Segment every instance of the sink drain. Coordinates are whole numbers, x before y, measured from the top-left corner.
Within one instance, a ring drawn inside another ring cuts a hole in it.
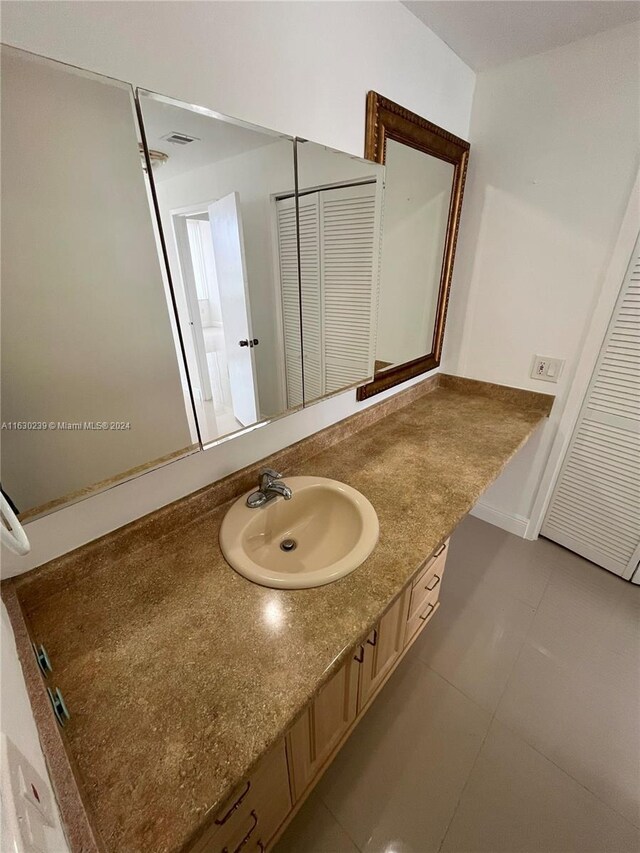
[[[280,544],[280,549],[286,552],[290,552],[296,549],[297,545],[296,539],[288,538],[283,540]]]

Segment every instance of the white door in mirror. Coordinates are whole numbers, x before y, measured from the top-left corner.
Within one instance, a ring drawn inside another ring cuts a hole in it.
[[[249,299],[249,286],[246,268],[243,232],[238,192],[234,192],[209,205],[208,209],[218,285],[234,415],[241,424],[250,425],[259,420],[255,368]]]
[[[352,572],[366,560],[378,542],[379,524],[375,508],[361,493],[346,484],[322,477],[289,477],[284,481],[294,493],[289,501],[280,496],[257,508],[249,508],[246,504],[247,493],[234,503],[223,520],[219,536],[221,549],[228,563],[240,574],[252,581],[273,588],[308,588],[328,584]]]

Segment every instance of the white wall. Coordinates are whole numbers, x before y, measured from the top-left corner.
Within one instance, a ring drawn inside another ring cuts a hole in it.
[[[475,75],[454,53],[399,3],[195,2],[8,2],[3,5],[3,40],[10,44],[132,82],[137,85],[295,135],[317,140],[360,156],[363,150],[366,91],[373,88],[462,137],[467,137]],[[28,525],[33,551],[27,558],[3,557],[4,576],[21,572],[96,537],[358,410],[353,390],[297,414],[95,496]]]
[[[524,532],[549,451],[573,379],[588,326],[601,287],[638,166],[638,144],[640,140],[640,28],[631,24],[478,75],[471,129],[472,148],[442,367],[450,372],[559,395],[551,419],[514,460],[482,499],[480,513],[519,532]],[[529,378],[534,353],[567,360],[563,375],[557,386]]]

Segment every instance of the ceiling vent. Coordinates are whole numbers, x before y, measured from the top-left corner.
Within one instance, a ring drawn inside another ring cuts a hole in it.
[[[171,132],[160,138],[166,141],[173,144],[185,146],[195,141],[199,141],[199,139],[184,133],[178,132]]]

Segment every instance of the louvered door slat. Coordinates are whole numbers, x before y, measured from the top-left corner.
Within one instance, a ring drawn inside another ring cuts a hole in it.
[[[617,574],[630,577],[640,540],[640,238],[636,245],[604,343],[542,527],[543,534]]]

